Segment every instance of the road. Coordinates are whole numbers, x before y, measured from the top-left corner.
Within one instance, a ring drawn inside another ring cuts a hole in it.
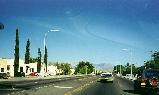
[[[95,79],[96,77],[93,78],[92,76],[78,76],[74,77],[68,77],[52,79],[42,79],[36,80],[14,81],[8,82],[10,81],[0,82],[0,95],[63,95],[71,89],[78,87],[85,83],[89,82]]]
[[[154,94],[152,90],[150,90],[134,91],[134,86],[133,88],[134,82],[131,80],[129,80],[124,78],[118,77],[116,76],[112,84],[112,82],[102,82],[98,80],[95,82],[86,87],[82,88],[80,91],[71,93],[71,95],[159,95],[159,94]]]
[[[34,84],[38,84],[35,82],[30,85],[29,82],[27,86],[25,82],[24,84],[26,85],[20,84],[24,86],[16,87],[13,89],[1,89],[0,91],[0,95],[140,95],[142,94],[138,92],[135,92],[133,89],[133,81],[118,77],[115,77],[114,81],[113,83],[107,82],[102,82],[98,81],[99,79],[99,77],[97,76],[88,76],[90,77],[73,78],[63,79],[59,79],[55,81],[54,79],[54,82],[52,78],[52,80],[44,80],[48,82],[46,83],[40,83],[38,80],[37,82],[39,82],[39,85],[32,85]],[[144,93],[141,95],[147,95]],[[148,95],[152,95],[150,94],[146,94]]]
[[[113,84],[112,82],[104,82],[96,81],[95,83],[90,85],[90,86],[85,88],[78,92],[73,94],[74,95],[139,95],[141,94],[136,92],[132,89],[134,89],[133,86],[133,81],[125,79],[119,77],[115,77]]]

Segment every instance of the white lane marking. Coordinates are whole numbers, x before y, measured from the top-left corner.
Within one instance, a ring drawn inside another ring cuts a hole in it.
[[[70,89],[74,87],[70,87],[58,86],[53,86],[56,88],[63,88]]]
[[[33,83],[37,83],[39,82],[35,82]]]

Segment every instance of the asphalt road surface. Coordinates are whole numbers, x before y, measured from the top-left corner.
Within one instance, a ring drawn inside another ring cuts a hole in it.
[[[26,85],[27,83],[23,83],[25,84],[24,86],[22,82],[21,86],[19,88],[17,87],[13,88],[15,89],[9,88],[0,89],[0,95],[153,95],[151,94],[136,92],[134,90],[133,85],[133,81],[128,80],[123,78],[117,77],[116,76],[113,83],[109,82],[102,82],[98,81],[99,79],[99,77],[97,76],[88,76],[90,77],[74,78],[62,79],[58,79],[58,81],[48,80],[44,80],[49,82],[45,83],[39,81],[33,82],[32,81],[32,85],[30,84]],[[39,82],[39,85],[33,85],[34,84],[38,84]]]
[[[124,78],[118,77],[116,76],[112,84],[112,82],[102,82],[98,80],[95,82],[84,88],[77,92],[72,93],[71,95],[159,95],[159,94],[152,93],[154,92],[151,90],[134,91],[134,86],[133,88],[134,82],[131,80],[129,80]]]
[[[97,81],[84,89],[82,89],[82,90],[78,92],[73,94],[74,95],[140,95],[140,93],[135,92],[133,86],[133,81],[117,77],[116,76],[113,83],[111,82],[103,82]]]
[[[53,79],[37,80],[25,81],[9,82],[10,81],[6,82],[1,82],[0,85],[0,95],[63,95],[67,94],[70,90],[80,87],[82,85],[88,83],[86,82],[90,82],[96,79],[98,77],[92,76],[85,76],[83,77],[73,77],[61,78]]]

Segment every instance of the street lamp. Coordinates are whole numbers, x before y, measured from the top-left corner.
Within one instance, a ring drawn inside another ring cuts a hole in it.
[[[44,36],[44,55],[45,57],[45,53],[46,41],[47,34],[50,32],[57,32],[61,31],[56,29],[52,29],[48,31],[47,31]],[[47,64],[46,66],[46,73],[47,71]],[[45,63],[45,62],[44,61],[44,63]]]
[[[130,53],[130,58],[132,62],[132,51],[128,49],[122,49],[122,51],[126,51]],[[133,63],[131,63],[131,76],[130,76],[132,79],[132,71],[133,73],[132,67]]]
[[[44,40],[44,50],[45,52],[46,40],[47,34],[50,32],[59,32],[61,30],[56,29],[52,29],[50,30],[45,33]]]

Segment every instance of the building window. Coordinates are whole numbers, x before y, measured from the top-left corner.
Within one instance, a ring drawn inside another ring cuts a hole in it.
[[[10,69],[10,65],[7,65],[7,69],[9,72]]]
[[[20,72],[23,72],[23,67],[20,67]]]
[[[1,68],[1,72],[4,72],[4,68]]]
[[[30,66],[26,66],[26,73],[28,73],[29,67]]]

